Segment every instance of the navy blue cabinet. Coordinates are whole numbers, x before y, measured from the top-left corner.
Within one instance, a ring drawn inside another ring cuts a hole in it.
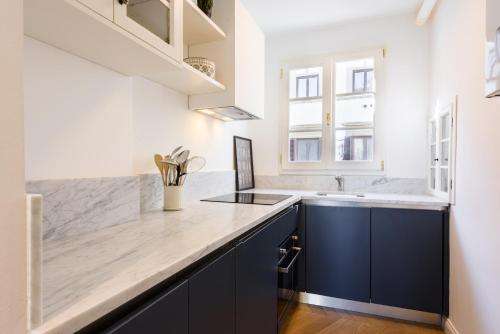
[[[372,302],[380,304],[436,313],[443,313],[443,237],[444,213],[437,211],[413,210],[374,208],[371,212],[372,233],[371,238],[371,288]]]
[[[279,245],[291,234],[297,229],[298,208],[290,208],[282,215],[241,241],[236,247],[236,334],[276,334],[278,329],[277,312],[278,275]]]
[[[235,266],[234,249],[232,249],[204,267],[189,279],[189,334],[233,334],[235,330],[234,311],[235,313]]]
[[[188,334],[188,281],[183,282],[166,292],[161,294],[156,298],[123,319],[104,332],[108,334],[135,334],[139,333],[158,334],[170,333],[181,334]]]
[[[365,302],[370,302],[370,208],[306,206],[306,291],[310,293],[339,298]]]

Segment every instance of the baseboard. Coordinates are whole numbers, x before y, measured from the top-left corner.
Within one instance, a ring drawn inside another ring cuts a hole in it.
[[[442,327],[443,327],[446,334],[460,334],[458,330],[457,330],[452,322],[449,318],[443,318],[443,323]]]
[[[441,315],[432,313],[410,310],[394,307],[375,304],[352,301],[329,297],[305,293],[299,293],[299,301],[303,303],[340,309],[379,316],[416,322],[440,326],[442,325],[442,319]],[[457,332],[450,332],[450,334],[460,334]]]

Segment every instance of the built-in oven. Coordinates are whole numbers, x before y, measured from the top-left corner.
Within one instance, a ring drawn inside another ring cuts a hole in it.
[[[278,272],[278,324],[280,329],[288,312],[295,301],[298,288],[298,260],[302,250],[298,245],[299,240],[297,231],[296,231],[291,235],[281,244],[279,249]]]

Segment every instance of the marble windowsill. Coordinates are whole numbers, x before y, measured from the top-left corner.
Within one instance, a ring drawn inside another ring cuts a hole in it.
[[[45,240],[43,247],[43,324],[32,331],[32,333],[62,333],[73,332],[93,322],[124,303],[168,278],[301,199],[309,199],[320,198],[313,191],[273,190],[258,189],[254,192],[281,193],[294,195],[289,199],[272,206],[227,204],[192,201],[187,203],[184,211],[166,213],[161,211],[142,214],[139,219],[126,223],[104,227],[98,230],[58,239]],[[396,204],[431,207],[444,207],[448,204],[431,196],[418,195],[368,194],[365,198],[356,200],[362,202]],[[331,200],[344,200],[332,197]]]

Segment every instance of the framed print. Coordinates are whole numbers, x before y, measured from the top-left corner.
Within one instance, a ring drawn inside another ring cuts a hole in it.
[[[252,148],[252,141],[249,139],[236,136],[233,137],[234,145],[234,155],[236,174],[236,190],[238,191],[250,189],[254,188],[255,184],[254,183],[253,157]]]
[[[487,0],[486,15],[486,71],[485,75],[486,83],[486,96],[491,98],[500,96],[500,0]]]

